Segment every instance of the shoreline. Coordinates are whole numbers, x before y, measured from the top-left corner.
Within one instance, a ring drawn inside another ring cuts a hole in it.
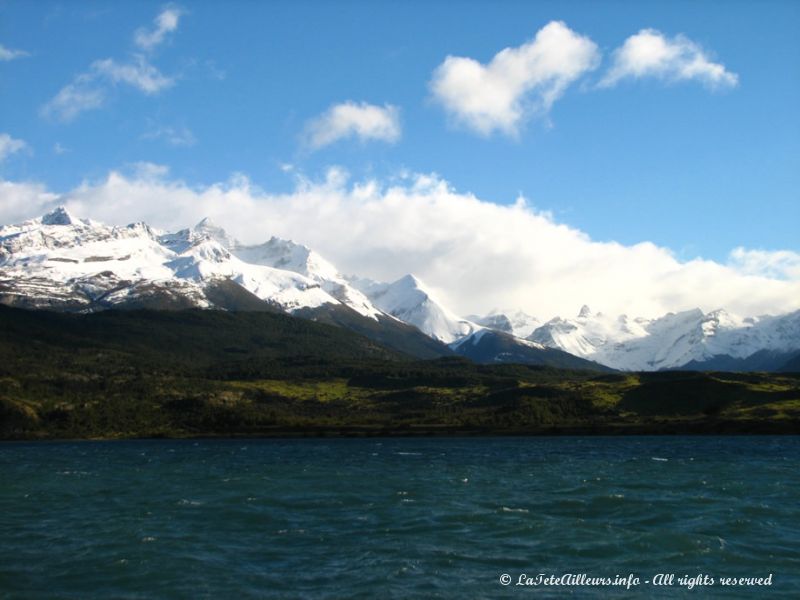
[[[800,421],[772,422],[744,421],[703,421],[688,423],[614,424],[513,429],[495,429],[487,427],[457,427],[415,426],[395,428],[358,426],[333,428],[323,427],[262,429],[258,431],[218,432],[190,432],[127,434],[113,434],[102,436],[70,437],[52,437],[45,435],[0,438],[0,443],[34,442],[120,441],[153,440],[288,439],[348,439],[371,438],[455,438],[526,437],[626,437],[649,436],[663,437],[680,436],[800,436]]]

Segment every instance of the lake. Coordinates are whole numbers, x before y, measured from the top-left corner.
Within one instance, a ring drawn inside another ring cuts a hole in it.
[[[222,440],[0,443],[0,598],[520,598],[624,598],[639,597],[800,598],[800,437],[676,437],[592,437]]]

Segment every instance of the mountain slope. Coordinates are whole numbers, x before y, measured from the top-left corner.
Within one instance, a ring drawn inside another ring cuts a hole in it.
[[[785,367],[791,363],[791,359],[798,355],[798,352],[784,352],[769,350],[760,350],[745,358],[735,358],[729,355],[721,355],[712,357],[702,361],[694,360],[677,368],[678,370],[701,371],[752,372],[769,372],[790,371]]]
[[[329,304],[315,309],[302,309],[294,313],[295,316],[318,322],[345,328],[355,332],[394,350],[422,359],[430,359],[449,356],[454,353],[444,344],[426,335],[415,327],[384,314],[380,314],[373,318],[367,318],[346,306]]]
[[[479,325],[502,332],[511,334],[516,337],[524,339],[531,335],[536,329],[542,325],[540,320],[520,310],[505,310],[503,311],[495,310],[483,316],[473,315],[468,316],[467,319]]]
[[[443,343],[451,343],[476,331],[482,327],[457,316],[435,299],[433,295],[418,278],[409,274],[390,284],[382,284],[366,280],[350,280],[363,291],[374,305],[385,312],[416,327],[429,336]]]
[[[340,302],[364,316],[375,319],[382,313],[368,299],[363,293],[350,285],[334,266],[317,253],[305,246],[293,242],[273,237],[264,244],[247,246],[236,243],[232,246],[232,252],[239,258],[248,263],[267,266],[298,273],[318,283],[323,290]],[[216,234],[223,230],[217,228]]]
[[[410,356],[386,348],[363,336],[343,328],[310,321],[275,312],[231,312],[211,310],[157,311],[145,310],[111,311],[83,314],[23,310],[0,306],[0,364],[25,363],[34,371],[43,351],[62,352],[64,360],[77,360],[89,350],[92,357],[103,356],[111,364],[119,359],[120,369],[126,369],[124,356],[138,355],[137,362],[147,359],[161,372],[177,367],[199,373],[222,370],[230,362],[245,363],[255,370],[270,370],[286,362],[310,361],[314,364],[340,364],[371,360],[408,361]]]
[[[646,335],[645,323],[641,320],[633,320],[624,315],[616,318],[608,317],[600,313],[592,313],[588,307],[584,306],[576,317],[571,319],[557,317],[535,329],[527,339],[554,348],[558,348],[575,355],[592,359],[617,368],[627,368],[625,361],[611,365],[601,351],[608,346],[617,344]]]
[[[533,342],[522,340],[506,333],[487,329],[482,329],[450,345],[451,349],[457,354],[482,364],[515,363],[570,369],[588,369],[600,371],[610,371],[607,367],[572,355],[559,349],[549,348]]]
[[[784,363],[784,364],[777,370],[781,372],[800,373],[800,350],[794,354],[794,356]]]

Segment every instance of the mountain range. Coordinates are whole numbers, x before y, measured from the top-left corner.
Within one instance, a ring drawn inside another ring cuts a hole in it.
[[[92,312],[108,309],[154,308],[159,309],[201,308],[235,311],[276,311],[347,328],[397,351],[420,358],[432,358],[457,354],[482,363],[515,362],[563,367],[625,370],[706,369],[743,370],[778,370],[792,368],[800,355],[800,310],[785,315],[742,318],[720,309],[706,314],[697,309],[650,319],[610,316],[593,312],[586,305],[575,318],[556,318],[544,322],[519,310],[494,311],[483,316],[460,317],[452,311],[418,278],[410,273],[389,284],[341,274],[335,266],[307,246],[274,237],[259,245],[244,245],[208,219],[178,232],[163,232],[141,222],[119,227],[76,217],[62,206],[41,217],[0,228],[0,303],[11,306],[72,312]]]
[[[547,346],[558,347],[577,356],[588,358],[617,369],[643,371],[674,369],[747,371],[752,370],[779,370],[800,352],[800,310],[780,316],[739,317],[721,309],[706,313],[698,309],[668,314],[656,319],[630,318],[625,315],[613,317],[593,312],[585,305],[577,317],[571,319],[555,318],[536,329],[528,338]]]

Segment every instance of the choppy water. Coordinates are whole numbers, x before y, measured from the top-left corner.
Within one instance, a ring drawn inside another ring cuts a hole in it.
[[[0,444],[0,598],[349,598],[644,597],[799,598],[800,590],[800,437],[658,437],[612,438],[572,438],[160,441]],[[514,586],[522,575],[574,573],[595,577],[638,576],[641,584],[632,588],[572,586]],[[771,587],[721,588],[718,577],[764,577],[772,573]],[[688,590],[677,578],[704,574],[715,578],[717,584]],[[643,582],[660,573],[676,575],[673,586],[654,587]],[[500,585],[502,574],[511,576],[511,586]]]

